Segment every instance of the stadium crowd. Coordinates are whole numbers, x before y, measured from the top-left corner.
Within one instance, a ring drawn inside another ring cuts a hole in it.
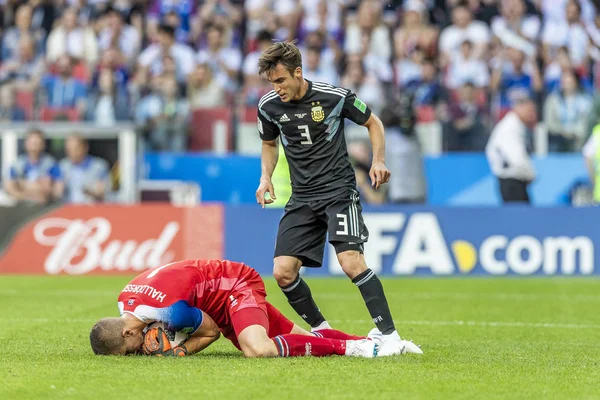
[[[0,122],[23,121],[85,121],[107,127],[123,121],[134,121],[143,136],[146,150],[184,151],[190,149],[192,118],[198,111],[231,110],[232,125],[240,121],[244,109],[254,110],[261,96],[271,89],[270,84],[256,74],[259,53],[274,41],[297,40],[303,56],[305,78],[350,88],[378,114],[388,115],[390,106],[398,104],[398,93],[410,95],[416,119],[422,122],[438,121],[442,125],[443,151],[483,151],[493,126],[511,109],[514,99],[526,96],[536,101],[539,119],[549,131],[549,152],[579,152],[595,125],[600,123],[600,96],[595,94],[600,82],[600,16],[596,0],[238,0],[0,0]],[[389,146],[394,154],[419,152],[419,143],[390,138]],[[363,145],[350,146],[350,152],[356,162],[358,178],[369,157]],[[419,163],[419,157],[398,164],[403,171]],[[422,187],[422,169],[413,173]],[[365,179],[359,179],[359,186],[369,187]],[[373,203],[385,201],[373,195]],[[422,188],[413,196],[421,199]]]
[[[88,0],[2,0],[1,15],[0,114],[3,121],[44,120],[87,120],[103,126],[133,119],[145,132],[149,148],[159,150],[185,150],[187,146],[187,123],[193,110],[238,105],[255,106],[260,96],[270,89],[267,83],[256,75],[259,52],[275,40],[298,40],[303,52],[305,77],[351,88],[378,113],[397,91],[413,92],[420,120],[440,120],[444,126],[444,151],[479,151],[484,148],[490,126],[510,108],[513,95],[526,92],[537,100],[541,118],[550,131],[550,151],[578,151],[600,117],[600,97],[595,97],[600,53],[600,23],[593,0],[407,0],[403,1],[357,0]]]

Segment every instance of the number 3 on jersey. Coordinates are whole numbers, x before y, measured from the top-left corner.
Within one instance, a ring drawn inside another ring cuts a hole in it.
[[[301,136],[307,139],[302,141],[301,140],[300,144],[307,145],[312,145],[313,143],[310,135],[309,126],[307,125],[302,125],[298,126],[298,128],[301,132]]]

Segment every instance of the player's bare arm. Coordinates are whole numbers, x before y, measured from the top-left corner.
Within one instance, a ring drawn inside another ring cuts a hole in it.
[[[391,174],[385,165],[385,144],[384,127],[380,119],[376,115],[372,113],[368,120],[364,125],[368,130],[369,135],[372,147],[373,155],[372,165],[369,174],[373,186],[377,189],[383,184],[388,182]]]
[[[276,197],[271,178],[277,164],[278,156],[279,154],[278,139],[266,140],[262,142],[261,167],[261,176],[259,186],[256,192],[257,203],[261,205],[264,209],[265,204],[272,204]],[[266,198],[266,193],[268,192],[270,198]]]
[[[184,344],[187,350],[188,355],[194,354],[200,352],[219,339],[221,334],[219,328],[211,317],[202,311],[202,317],[203,319],[202,324],[195,333],[190,336]]]

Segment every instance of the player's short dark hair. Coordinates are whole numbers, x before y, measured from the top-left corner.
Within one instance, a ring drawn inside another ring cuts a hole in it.
[[[104,13],[104,16],[115,15],[119,17],[120,19],[124,21],[125,19],[125,17],[122,12],[118,9],[110,5],[105,9]]]
[[[175,28],[167,24],[164,24],[164,23],[160,25],[158,31],[160,32],[158,33],[163,33],[173,38],[175,37]]]
[[[269,41],[269,42],[273,40],[273,34],[267,30],[261,30],[257,33],[256,40],[259,42],[264,42]]]
[[[297,68],[302,66],[302,58],[301,53],[297,46],[292,42],[279,42],[274,44],[264,51],[259,60],[258,65],[260,75],[270,75],[276,68],[278,64],[282,65],[292,74]]]
[[[124,339],[121,334],[122,327],[124,326],[124,322],[117,318],[103,318],[96,323],[92,328],[90,334],[90,344],[95,355],[114,355],[121,354],[124,350]]]

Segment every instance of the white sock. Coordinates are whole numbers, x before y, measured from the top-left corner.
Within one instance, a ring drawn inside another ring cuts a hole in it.
[[[392,333],[385,335],[385,334],[382,336],[387,337],[393,337],[398,339],[401,340],[401,339],[397,331],[398,330],[394,330]]]
[[[312,332],[324,329],[332,329],[328,322],[326,320],[316,327],[312,327],[311,329],[311,333]]]

